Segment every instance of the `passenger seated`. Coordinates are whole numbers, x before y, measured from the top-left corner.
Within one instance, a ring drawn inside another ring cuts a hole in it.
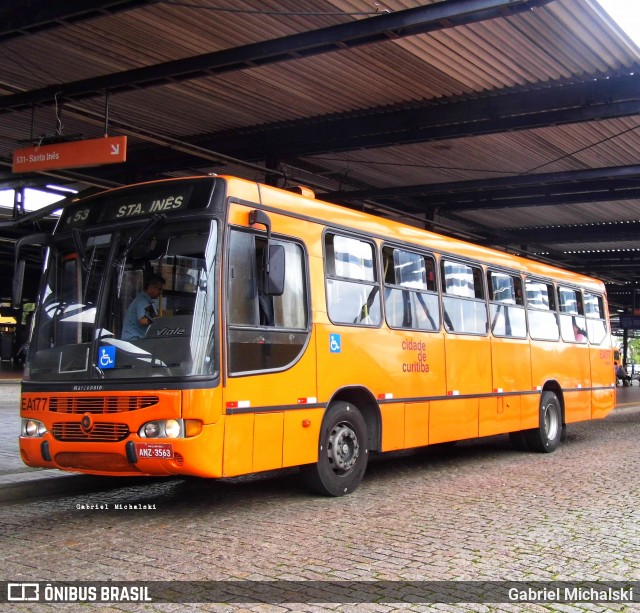
[[[624,386],[631,386],[631,378],[628,374],[625,368],[622,364],[616,365],[616,375],[617,379],[621,380]]]

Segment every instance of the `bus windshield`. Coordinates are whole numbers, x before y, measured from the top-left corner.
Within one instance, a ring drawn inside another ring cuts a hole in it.
[[[100,231],[88,227],[59,235],[48,253],[42,294],[25,374],[33,381],[55,381],[214,375],[217,371],[214,330],[216,297],[214,284],[217,225],[215,221],[181,222],[157,216],[121,230]],[[136,308],[142,301],[146,310],[141,318]],[[155,291],[147,292],[150,279]]]

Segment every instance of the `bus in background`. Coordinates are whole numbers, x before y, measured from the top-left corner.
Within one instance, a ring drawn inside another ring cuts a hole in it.
[[[613,358],[605,290],[601,281],[316,200],[312,194],[302,195],[231,177],[214,176],[161,181],[114,189],[76,201],[65,208],[53,234],[22,238],[16,250],[16,300],[20,298],[20,249],[26,244],[47,244],[48,250],[21,396],[20,456],[27,465],[102,475],[190,475],[219,478],[298,466],[311,490],[334,497],[353,491],[363,478],[369,454],[505,433],[517,449],[552,453],[558,446],[567,423],[605,417],[615,406]],[[140,338],[122,337],[128,305],[144,291],[151,274],[158,283]]]

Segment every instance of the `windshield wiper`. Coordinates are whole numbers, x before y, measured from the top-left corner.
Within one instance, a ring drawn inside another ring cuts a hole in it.
[[[80,230],[77,228],[72,229],[72,239],[80,260],[82,269],[87,273],[89,269],[89,264],[87,263],[86,252],[82,243]]]
[[[122,282],[123,280],[126,261],[134,246],[155,226],[167,216],[163,214],[157,214],[144,225],[132,239],[131,236],[121,256],[113,263],[117,271],[117,286],[116,290],[118,299],[120,298]]]
[[[130,239],[122,254],[115,263],[116,268],[117,267],[121,266],[126,260],[135,245],[154,227],[161,221],[165,219],[166,215],[164,214],[157,214],[146,223],[131,240]]]

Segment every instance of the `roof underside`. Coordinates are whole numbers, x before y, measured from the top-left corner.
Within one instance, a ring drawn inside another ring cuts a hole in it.
[[[640,273],[637,236],[640,225],[640,76],[640,51],[592,0],[378,0],[224,0],[69,0],[55,4],[46,0],[5,0],[0,11],[0,189],[53,183],[80,189],[112,186],[154,178],[220,172],[281,185],[304,184],[314,188],[319,197],[545,261],[605,280],[614,309],[633,310]],[[102,137],[106,133],[130,138],[126,164],[24,175],[11,174],[12,152],[19,147],[65,139]],[[3,299],[8,293],[13,240],[48,223],[26,223],[0,229]]]

